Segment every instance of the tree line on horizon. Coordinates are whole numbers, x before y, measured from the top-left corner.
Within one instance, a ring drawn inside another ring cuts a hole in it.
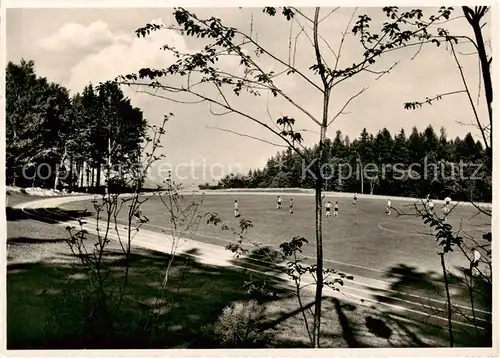
[[[139,108],[133,106],[116,83],[106,82],[95,86],[90,83],[79,93],[71,95],[68,89],[43,77],[37,76],[34,62],[22,59],[19,64],[8,62],[6,71],[6,184],[22,187],[36,187],[73,190],[84,188],[92,192],[101,192],[110,172],[114,170],[113,178],[109,182],[109,188],[124,191],[128,179],[116,172],[131,173],[130,168],[140,163],[141,144],[146,140],[147,122]]]
[[[455,200],[469,200],[490,202],[492,197],[491,176],[487,175],[484,164],[485,151],[480,141],[475,141],[470,131],[462,138],[448,139],[445,128],[441,127],[439,136],[430,124],[422,133],[414,126],[408,136],[403,128],[395,136],[385,127],[375,135],[369,134],[364,127],[359,137],[352,140],[338,129],[334,138],[326,138],[324,145],[324,190],[332,191],[415,197],[424,197],[428,194],[436,198],[451,197]],[[230,173],[213,185],[207,183],[200,185],[200,189],[250,188],[314,188],[314,178],[307,169],[318,155],[318,145],[311,147],[303,147],[302,152],[307,159],[303,160],[298,154],[290,150],[280,151],[270,158],[262,169],[250,170],[247,174],[237,173]]]

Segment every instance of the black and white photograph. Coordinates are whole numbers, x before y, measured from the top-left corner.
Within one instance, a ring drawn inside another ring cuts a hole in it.
[[[498,140],[493,133],[493,90],[498,71],[493,60],[498,18],[496,4],[449,5],[407,5],[338,3],[267,6],[261,3],[103,2],[10,1],[2,3],[2,119],[2,182],[5,188],[3,300],[2,356],[44,351],[50,356],[101,352],[113,356],[137,350],[184,356],[202,352],[230,357],[233,350],[265,356],[320,354],[324,356],[499,356],[496,277],[498,214]]]

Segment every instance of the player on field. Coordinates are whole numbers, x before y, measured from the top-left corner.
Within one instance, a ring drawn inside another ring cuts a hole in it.
[[[235,200],[234,203],[234,217],[240,217],[239,206],[239,204],[237,200]]]
[[[471,262],[470,265],[471,273],[472,275],[472,270],[474,267],[478,267],[478,266],[481,256],[480,252],[475,248],[474,248],[472,252],[473,253],[473,257]]]
[[[356,205],[357,201],[357,193],[355,193],[353,199],[353,205]]]
[[[294,198],[290,199],[289,206],[289,213],[292,214],[294,213],[294,204],[293,199]]]
[[[427,204],[429,212],[433,213],[434,205],[433,201],[431,200],[429,200],[428,204]]]
[[[479,251],[475,248],[473,250],[474,257],[473,262],[477,267],[477,263],[478,264],[481,257],[481,255]]]
[[[445,203],[444,204],[443,211],[446,216],[449,213],[451,204],[451,199],[450,197],[446,197],[444,200]]]
[[[388,198],[387,203],[386,214],[389,215],[391,214],[391,208],[392,208],[391,204],[391,200],[389,199]]]
[[[277,196],[277,204],[276,208],[279,209],[281,209],[282,204],[282,200],[280,196]]]
[[[328,201],[325,205],[325,216],[327,217],[331,217],[331,211],[332,205],[330,201]]]

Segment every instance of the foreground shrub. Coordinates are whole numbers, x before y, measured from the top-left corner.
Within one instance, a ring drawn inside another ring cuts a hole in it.
[[[265,346],[270,337],[259,329],[259,325],[262,321],[264,317],[265,306],[261,305],[255,300],[251,300],[244,302],[236,302],[224,308],[221,314],[215,323],[211,326],[210,333],[213,339],[222,346],[233,347]]]

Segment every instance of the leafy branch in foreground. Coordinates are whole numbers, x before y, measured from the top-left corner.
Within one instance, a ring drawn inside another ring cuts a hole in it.
[[[163,156],[155,154],[161,146],[161,139],[165,131],[165,127],[172,114],[164,116],[161,126],[150,126],[150,132],[138,153],[139,162],[124,172],[111,174],[107,180],[111,180],[117,176],[133,189],[133,193],[125,194],[109,192],[93,199],[95,219],[85,221],[78,219],[79,227],[71,226],[66,227],[69,235],[67,242],[74,256],[78,258],[88,280],[89,293],[96,297],[87,324],[103,325],[101,333],[111,342],[114,338],[116,320],[122,312],[122,306],[129,284],[133,243],[141,228],[149,222],[149,218],[142,213],[141,207],[154,196],[165,197],[176,203],[175,207],[179,208],[177,189],[171,185],[167,185],[167,190],[162,194],[157,192],[152,195],[144,195],[141,191],[141,185],[148,174],[149,168]],[[172,233],[172,246],[162,285],[160,285],[160,295],[164,291],[172,262],[175,256],[176,242],[185,231],[181,230]],[[194,211],[182,211],[181,215],[166,204],[167,210],[166,214],[175,227],[180,223],[184,223],[187,215]],[[156,303],[150,307],[149,315],[142,329],[148,329],[152,317],[156,311]],[[113,268],[109,260],[121,259],[122,265],[118,274]],[[121,250],[115,252],[108,247],[112,240],[117,242]],[[194,222],[190,221],[188,227]]]
[[[237,259],[248,259],[268,265],[292,281],[294,285],[294,294],[299,304],[305,328],[311,345],[315,345],[314,329],[307,312],[314,318],[314,313],[309,306],[307,309],[303,302],[303,290],[317,283],[317,264],[305,264],[302,254],[302,247],[309,242],[304,237],[294,237],[290,240],[282,243],[276,248],[249,240],[246,235],[253,224],[248,219],[239,219],[239,229],[232,228],[225,224],[216,213],[207,213],[207,223],[220,227],[222,231],[230,231],[234,235],[238,237],[236,242],[231,242],[226,245],[226,250],[231,251]],[[335,291],[340,292],[345,280],[353,280],[355,277],[330,268],[322,268],[322,274],[323,284]],[[249,279],[245,282],[244,286],[250,294],[256,293],[263,297],[276,296],[276,292],[269,288],[266,281],[259,280],[250,273]],[[256,249],[251,252],[251,248]]]
[[[449,338],[449,343],[452,348],[455,342],[453,323],[453,315],[459,315],[473,324],[475,328],[476,337],[483,337],[484,334],[477,328],[479,327],[476,309],[476,301],[478,296],[486,299],[486,302],[490,301],[492,280],[491,279],[491,234],[482,235],[483,241],[489,241],[485,244],[481,244],[471,236],[462,231],[462,228],[456,229],[448,222],[448,218],[460,203],[455,203],[453,207],[442,216],[429,209],[425,202],[423,201],[413,203],[414,212],[406,212],[403,210],[395,210],[399,216],[403,216],[407,215],[420,217],[426,225],[431,228],[436,239],[439,249],[438,255],[440,259],[446,295],[446,304]],[[468,291],[471,307],[472,317],[465,313],[460,309],[460,305],[453,304],[452,297],[450,290],[450,279],[452,278],[458,282],[460,288],[463,286]],[[456,274],[452,274],[447,268],[447,264],[446,256],[458,249],[469,262],[469,267],[463,269],[464,278],[460,279]],[[479,251],[477,250],[482,250],[487,256],[478,261],[474,253]],[[480,289],[473,287],[475,282],[481,282],[482,284]],[[491,303],[489,306],[484,308],[491,310]],[[486,336],[490,330],[486,329]],[[479,275],[474,275],[475,271]],[[470,242],[470,246],[466,243]]]

